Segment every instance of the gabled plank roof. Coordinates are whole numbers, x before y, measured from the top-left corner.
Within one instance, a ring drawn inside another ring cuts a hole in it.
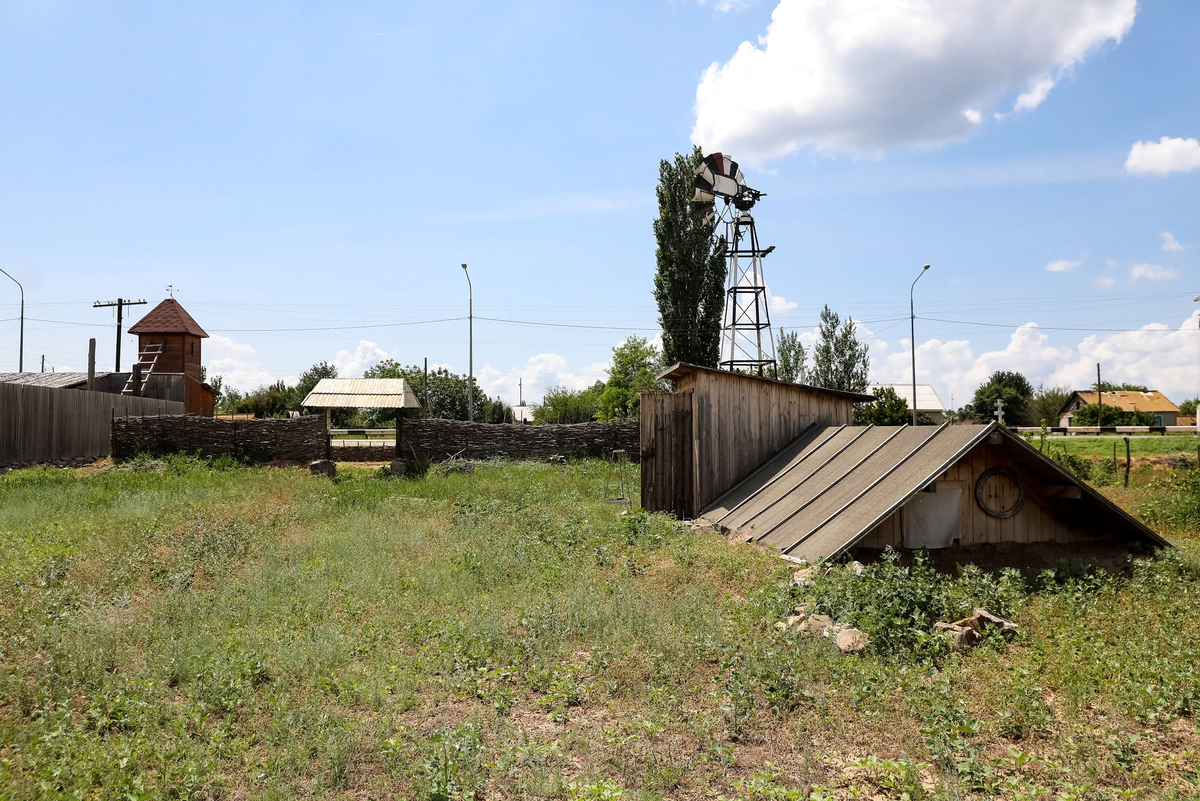
[[[330,378],[320,380],[303,402],[303,406],[315,408],[419,408],[420,404],[414,392],[404,379],[348,379]]]
[[[812,427],[804,432],[784,450],[722,496],[702,514],[704,518],[735,535],[812,562],[835,557],[870,533],[872,529],[931,483],[988,436],[997,433],[1012,443],[1011,454],[1042,479],[1081,487],[1081,496],[1100,507],[1097,511],[1142,538],[1163,546],[1167,544],[1162,538],[1030,446],[993,423],[984,425]]]

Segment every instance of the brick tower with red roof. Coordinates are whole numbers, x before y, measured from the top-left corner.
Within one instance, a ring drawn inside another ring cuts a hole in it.
[[[169,297],[156,306],[137,323],[129,328],[129,333],[139,336],[139,359],[144,387],[150,387],[153,376],[179,374],[182,378],[182,398],[187,414],[212,416],[215,393],[212,388],[202,382],[201,359],[201,340],[209,336],[176,299]]]

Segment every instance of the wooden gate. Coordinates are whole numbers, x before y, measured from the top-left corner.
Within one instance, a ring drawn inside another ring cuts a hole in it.
[[[693,430],[692,389],[679,393],[642,393],[640,397],[641,449],[641,504],[649,512],[670,512],[680,519],[694,518],[693,463]]]

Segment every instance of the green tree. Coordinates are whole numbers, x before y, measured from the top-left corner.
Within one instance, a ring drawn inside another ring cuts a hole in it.
[[[673,161],[661,160],[659,183],[657,187],[658,215],[653,224],[657,248],[654,293],[663,334],[663,359],[665,363],[688,362],[710,367],[718,367],[726,272],[725,260],[714,239],[716,219],[705,221],[708,209],[692,202],[695,170],[704,161],[701,149],[695,146],[689,155],[676,153]]]
[[[971,405],[971,414],[977,421],[982,422],[992,419],[996,400],[1003,400],[1004,424],[1010,426],[1026,426],[1031,424],[1030,402],[1034,393],[1032,385],[1022,374],[1014,371],[996,371],[975,391]]]
[[[1106,392],[1123,391],[1127,391],[1144,392],[1149,391],[1147,386],[1139,384],[1127,383],[1114,384],[1103,380],[1101,383],[1102,390]]]
[[[303,372],[299,378],[296,388],[296,393],[301,403],[311,392],[319,381],[326,378],[338,378],[338,372],[336,367],[326,361],[322,361]]]
[[[798,332],[791,330],[781,332],[776,348],[778,377],[782,381],[797,383],[805,383],[808,379],[807,354],[803,345],[800,341]]]
[[[1179,416],[1186,417],[1195,417],[1198,402],[1200,402],[1200,398],[1194,398],[1192,399],[1186,400],[1179,404]]]
[[[299,402],[295,388],[289,386],[282,380],[270,385],[262,386],[246,395],[236,404],[235,411],[242,414],[251,413],[257,418],[277,418],[287,416],[287,412],[298,410]]]
[[[1099,404],[1086,404],[1076,409],[1071,420],[1071,426],[1127,426],[1131,425],[1144,426],[1154,425],[1155,420],[1155,414],[1151,412],[1138,410],[1126,411],[1109,404],[1103,404],[1102,421]]]
[[[641,336],[631,336],[623,343],[613,349],[612,365],[604,391],[600,394],[598,419],[608,419],[637,417],[640,411],[640,393],[658,391],[662,386],[657,377],[662,366],[658,349]]]
[[[1047,387],[1040,385],[1032,395],[1029,405],[1030,420],[1032,425],[1039,425],[1056,426],[1059,422],[1059,413],[1072,394],[1072,390],[1068,387]]]
[[[406,416],[418,416],[447,419],[468,420],[468,376],[454,374],[444,367],[429,371],[427,383],[423,368],[417,365],[403,366],[393,359],[387,359],[364,371],[364,378],[404,378],[422,403],[424,408],[404,410]],[[487,409],[492,402],[476,383],[470,390],[474,397],[476,421],[486,421],[490,417]],[[389,423],[395,420],[395,410],[377,410],[375,417],[380,423]]]
[[[513,408],[498,396],[493,400],[485,401],[484,416],[482,421],[489,423],[507,423],[513,421]]]
[[[819,330],[819,340],[813,347],[813,367],[808,378],[813,385],[827,388],[860,393],[865,392],[868,386],[869,358],[867,345],[858,340],[856,332],[857,326],[851,317],[843,323],[837,314],[826,305],[821,312]]]
[[[541,404],[534,405],[534,424],[579,423],[588,422],[594,420],[600,409],[599,400],[606,388],[605,382],[598,381],[584,390],[572,390],[566,387],[558,386],[548,389]]]
[[[883,426],[892,426],[908,424],[912,422],[912,416],[906,400],[890,387],[882,387],[871,392],[875,397],[875,402],[858,405],[855,411],[855,422],[859,425],[873,424]]]

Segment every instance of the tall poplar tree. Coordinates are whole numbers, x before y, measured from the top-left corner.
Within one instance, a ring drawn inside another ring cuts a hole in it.
[[[676,153],[673,161],[660,161],[660,179],[656,191],[659,215],[652,223],[657,246],[654,296],[659,309],[659,320],[663,333],[663,364],[687,362],[710,367],[718,367],[726,275],[725,259],[718,253],[714,237],[716,221],[705,222],[706,208],[691,202],[695,169],[704,161],[701,149],[695,146],[689,155]]]
[[[867,345],[858,340],[854,321],[850,317],[843,323],[837,314],[826,305],[821,312],[819,330],[819,340],[813,348],[813,366],[808,377],[811,384],[821,387],[859,393],[864,393],[868,386],[869,360]]]

